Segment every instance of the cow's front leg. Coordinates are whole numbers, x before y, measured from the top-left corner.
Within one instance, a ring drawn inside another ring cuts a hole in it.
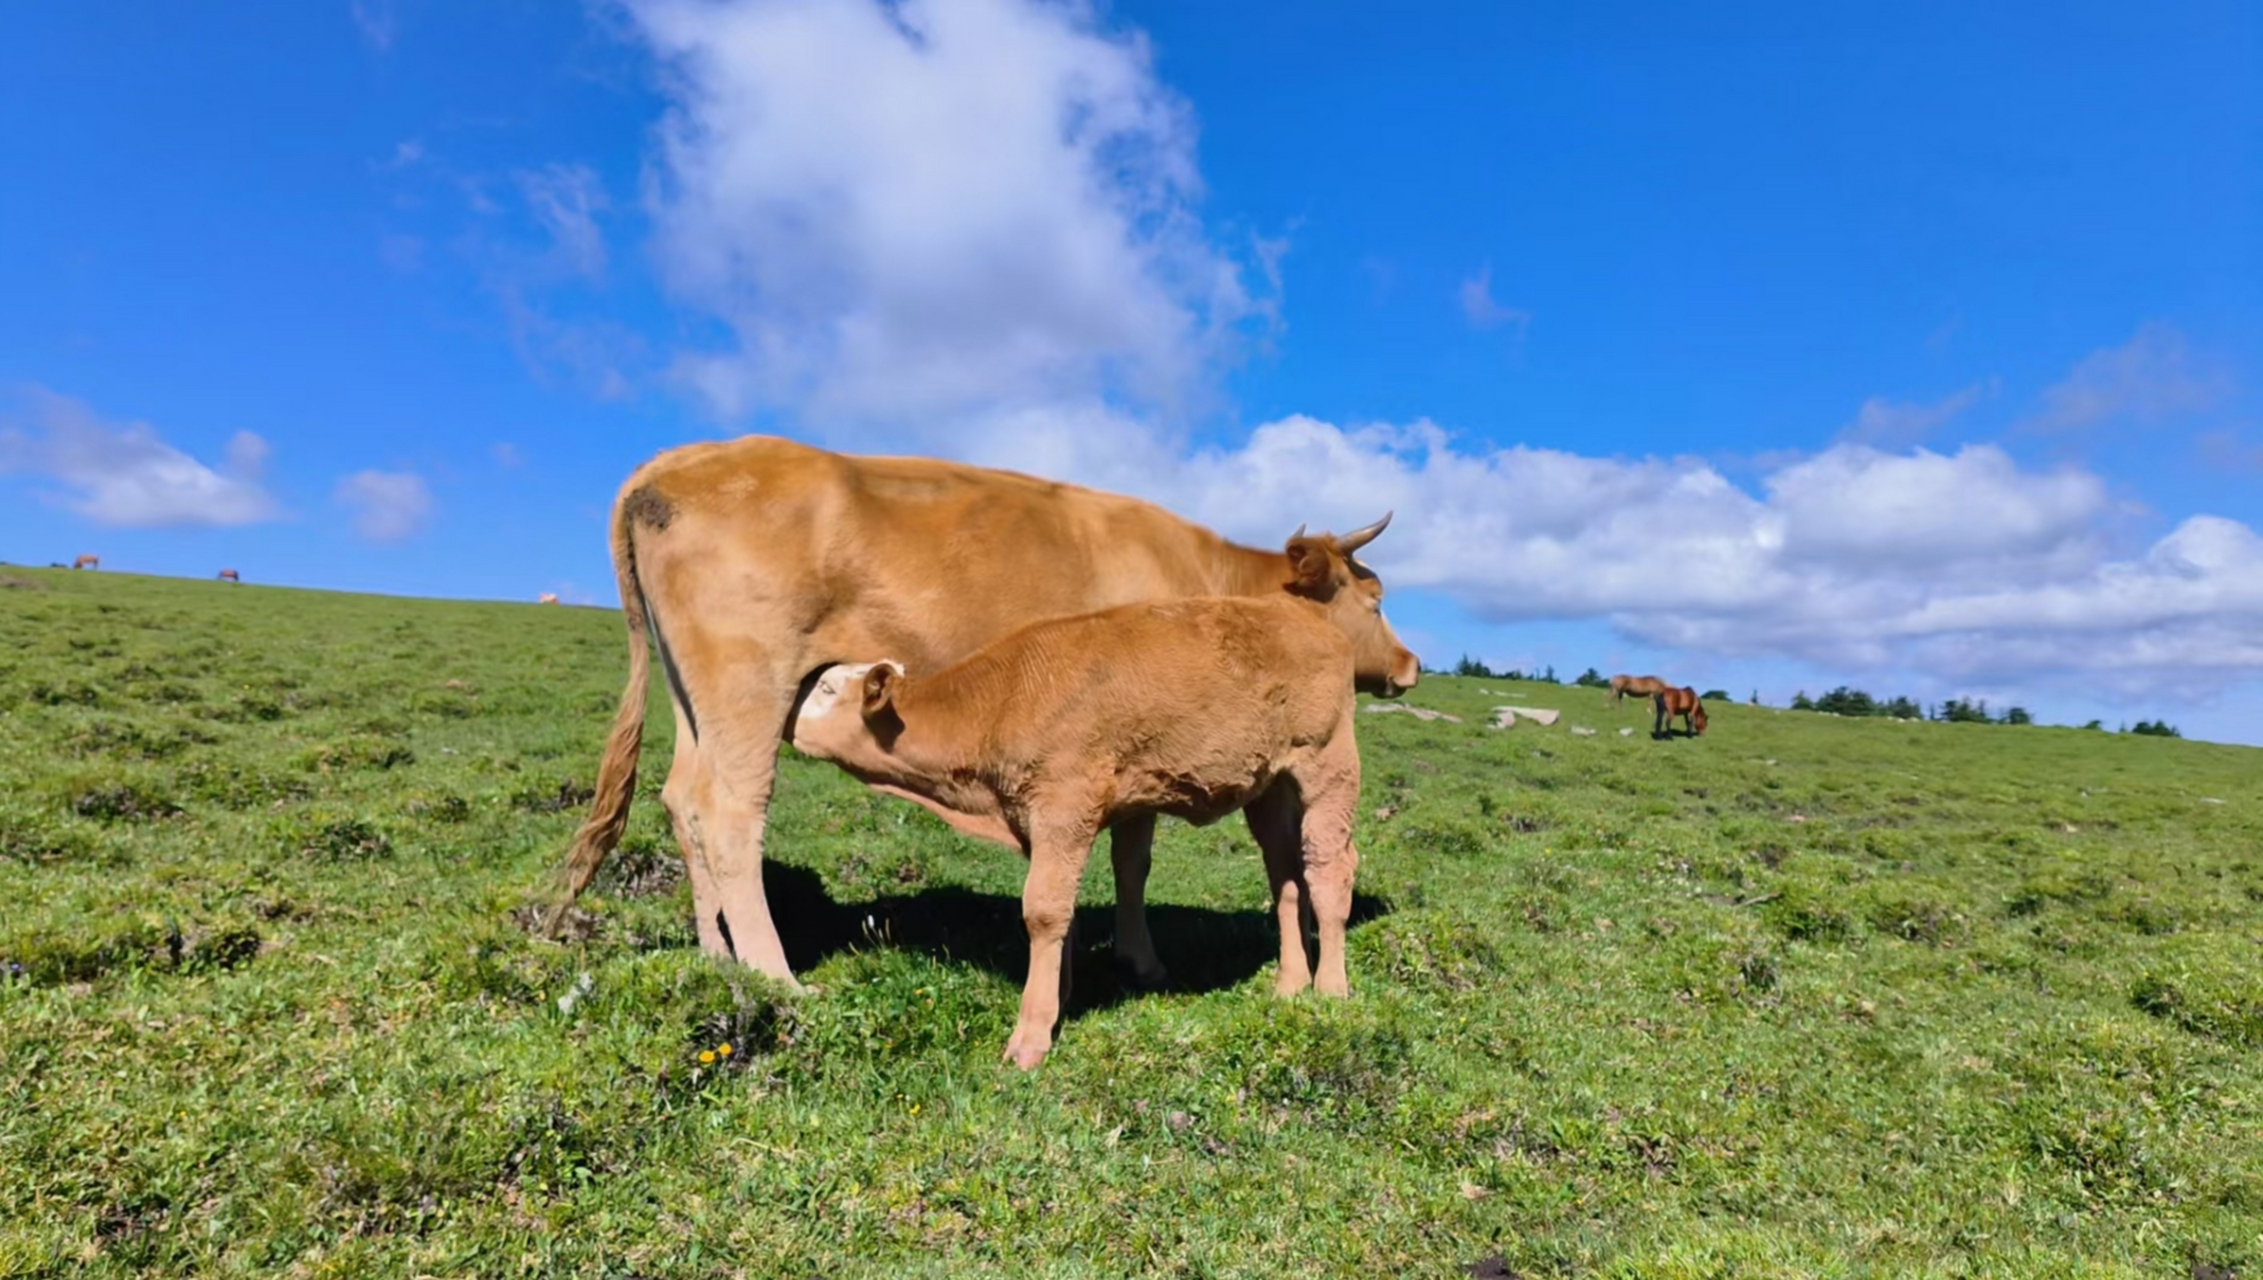
[[[1156,818],[1149,815],[1122,820],[1110,828],[1110,852],[1116,890],[1114,960],[1121,984],[1133,990],[1156,991],[1168,988],[1169,977],[1156,951],[1148,926],[1144,891],[1151,867]]]
[[[1302,804],[1295,782],[1283,777],[1245,808],[1244,816],[1264,858],[1279,936],[1279,956],[1276,981],[1276,995],[1293,997],[1311,985],[1312,973],[1305,942],[1305,919],[1312,912],[1305,882],[1301,840]]]
[[[1023,893],[1023,912],[1030,943],[1030,962],[1017,1023],[1004,1054],[1004,1061],[1025,1070],[1033,1069],[1045,1058],[1069,995],[1070,963],[1065,951],[1074,917],[1077,891],[1096,831],[1089,826],[1032,832],[1030,866]]]

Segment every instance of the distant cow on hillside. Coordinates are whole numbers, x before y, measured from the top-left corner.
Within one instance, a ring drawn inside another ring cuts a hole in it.
[[[537,604],[555,605],[559,603],[559,597],[554,593],[546,593],[539,594]]]
[[[1354,732],[1354,648],[1322,603],[1283,596],[1202,598],[1133,605],[1027,626],[943,670],[912,676],[892,661],[834,666],[822,671],[792,722],[790,742],[801,752],[836,763],[877,790],[915,800],[963,833],[1014,847],[1030,860],[1021,902],[1031,948],[1028,977],[1006,1060],[1033,1069],[1047,1053],[1067,992],[1066,941],[1087,856],[1099,832],[1126,820],[1170,813],[1201,826],[1241,809],[1264,855],[1281,936],[1276,991],[1286,997],[1315,984],[1324,995],[1348,995],[1344,948],[1357,857],[1351,838],[1361,773]],[[1316,923],[1320,944],[1316,974],[1304,949],[1303,919]],[[1391,638],[1379,615],[1370,615],[1376,641]]]
[[[92,569],[99,570],[100,562],[98,555],[84,554],[76,558],[72,566],[73,570],[84,569]]]
[[[237,570],[230,568],[223,568],[218,575],[218,580],[240,584],[240,576]]]

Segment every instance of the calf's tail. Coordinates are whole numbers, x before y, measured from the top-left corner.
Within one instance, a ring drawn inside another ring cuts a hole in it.
[[[548,915],[544,930],[554,938],[563,924],[568,910],[589,884],[624,832],[635,788],[647,700],[650,665],[646,606],[637,571],[627,502],[616,501],[610,538],[629,644],[630,669],[599,766],[590,813],[576,833],[562,870],[563,892]]]

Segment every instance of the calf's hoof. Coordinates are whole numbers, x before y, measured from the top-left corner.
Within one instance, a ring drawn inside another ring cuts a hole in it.
[[[1050,1045],[1050,1036],[1041,1032],[1030,1032],[1017,1028],[1004,1051],[1003,1062],[1024,1071],[1034,1070],[1046,1058]]]

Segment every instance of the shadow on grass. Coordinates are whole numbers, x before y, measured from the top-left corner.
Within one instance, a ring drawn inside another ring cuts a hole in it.
[[[802,974],[832,956],[851,949],[904,948],[951,962],[977,965],[1019,984],[1027,978],[1028,946],[1019,897],[943,886],[853,903],[837,903],[828,896],[820,877],[808,869],[772,860],[766,866],[766,893],[792,968]],[[1278,934],[1272,913],[1149,903],[1150,930],[1175,992],[1201,994],[1235,987],[1259,972],[1278,957]],[[1069,1015],[1110,1007],[1140,993],[1113,964],[1113,906],[1080,906],[1072,936],[1074,989]],[[1353,926],[1389,913],[1386,899],[1357,893],[1351,918]]]

